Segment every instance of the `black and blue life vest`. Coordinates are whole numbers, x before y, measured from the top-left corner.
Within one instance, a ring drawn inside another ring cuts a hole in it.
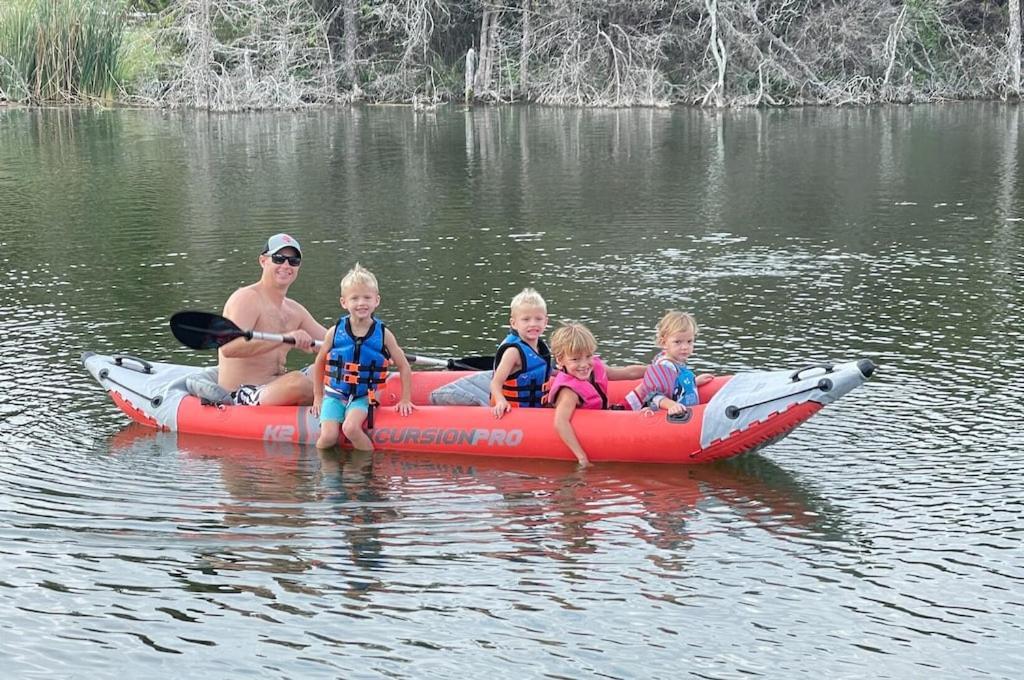
[[[509,375],[502,387],[502,394],[512,407],[541,407],[548,390],[551,371],[551,358],[549,349],[543,339],[538,340],[538,351],[536,351],[520,337],[517,331],[512,330],[497,348],[494,364],[497,368],[505,351],[514,350],[519,352],[521,369]]]
[[[351,327],[350,317],[346,315],[338,320],[335,326],[335,331],[324,377],[325,388],[328,393],[345,401],[365,396],[370,398],[371,405],[375,405],[375,388],[385,382],[390,359],[384,341],[385,324],[374,317],[370,328],[364,336],[356,338]]]

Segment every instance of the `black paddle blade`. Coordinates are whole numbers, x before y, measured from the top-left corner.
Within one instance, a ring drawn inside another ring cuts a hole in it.
[[[494,356],[468,356],[454,359],[449,359],[449,370],[483,371],[492,370],[494,367]]]
[[[170,327],[174,336],[183,344],[194,349],[216,349],[234,339],[247,336],[245,332],[228,319],[222,316],[200,311],[183,311],[174,314],[170,319]]]

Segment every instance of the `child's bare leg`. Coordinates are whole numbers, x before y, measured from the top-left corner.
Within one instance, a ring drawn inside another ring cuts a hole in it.
[[[325,421],[321,423],[320,434],[316,443],[317,449],[328,449],[333,447],[338,443],[339,433],[341,423],[334,421]]]
[[[346,414],[344,421],[342,425],[342,430],[355,449],[365,451],[373,451],[373,444],[362,427],[367,417],[367,412],[361,409],[355,408],[350,408]]]

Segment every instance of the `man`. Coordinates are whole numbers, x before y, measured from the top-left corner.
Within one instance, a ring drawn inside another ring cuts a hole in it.
[[[281,233],[270,237],[258,259],[262,272],[260,281],[238,289],[227,299],[222,314],[241,328],[284,335],[295,339],[295,345],[276,342],[236,339],[219,349],[218,380],[221,387],[233,393],[236,403],[248,405],[308,405],[313,403],[312,380],[302,371],[285,371],[286,354],[293,348],[315,354],[314,340],[322,340],[327,332],[301,304],[287,297],[287,291],[297,277],[301,263],[301,246],[292,236]]]

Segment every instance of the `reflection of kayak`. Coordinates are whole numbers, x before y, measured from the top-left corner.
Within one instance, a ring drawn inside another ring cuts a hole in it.
[[[703,463],[754,450],[779,439],[822,408],[863,383],[875,369],[871,361],[864,360],[790,371],[764,371],[717,377],[699,390],[701,403],[691,408],[688,418],[676,422],[660,413],[649,417],[630,411],[577,411],[572,420],[578,437],[593,461],[673,463]],[[121,355],[109,356],[87,353],[82,358],[88,370],[123,411],[134,420],[157,429],[234,438],[314,444],[320,427],[307,407],[206,406],[185,390],[185,379],[202,368],[146,361]],[[398,375],[392,375],[380,391],[382,407],[376,410],[372,440],[378,448],[412,452],[443,452],[491,456],[574,460],[573,456],[554,431],[550,409],[516,409],[497,421],[487,408],[476,406],[427,406],[430,392],[467,374],[459,371],[414,372],[413,402],[419,405],[412,415],[403,418],[388,407],[396,403],[400,392]],[[609,403],[621,401],[634,382],[618,381],[609,388]]]
[[[259,442],[180,433],[161,433],[132,422],[110,439],[110,452],[118,456],[159,454],[219,463],[224,488],[232,497],[221,504],[236,502],[231,511],[248,522],[267,523],[265,501],[288,501],[276,509],[277,514],[291,516],[296,498],[321,501],[327,492],[334,502],[347,503],[338,516],[365,513],[375,516],[377,526],[403,514],[394,508],[421,494],[436,501],[438,489],[457,489],[460,497],[479,496],[481,505],[468,506],[499,519],[504,517],[516,527],[570,525],[578,529],[618,516],[637,516],[656,529],[647,540],[671,542],[686,534],[685,517],[705,504],[722,505],[768,531],[792,534],[793,530],[831,531],[838,517],[796,476],[764,457],[754,454],[706,465],[669,466],[655,464],[605,465],[578,471],[574,462],[538,459],[480,457],[441,453],[424,453],[414,456],[391,452],[317,452],[310,447],[280,442]]]

